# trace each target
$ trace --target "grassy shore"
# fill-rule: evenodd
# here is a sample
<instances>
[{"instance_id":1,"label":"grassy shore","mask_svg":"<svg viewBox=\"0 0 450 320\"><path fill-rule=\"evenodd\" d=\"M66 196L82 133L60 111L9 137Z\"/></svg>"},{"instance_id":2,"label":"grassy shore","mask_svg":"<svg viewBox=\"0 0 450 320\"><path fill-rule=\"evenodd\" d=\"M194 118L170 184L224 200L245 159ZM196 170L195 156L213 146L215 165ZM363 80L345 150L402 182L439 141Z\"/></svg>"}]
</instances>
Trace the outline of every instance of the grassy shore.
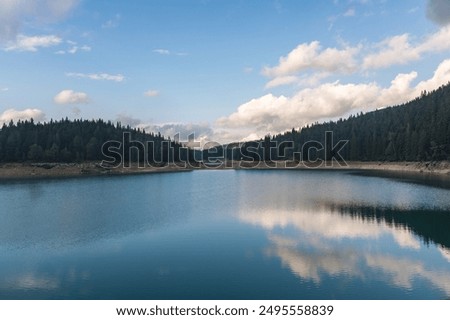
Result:
<instances>
[{"instance_id":1,"label":"grassy shore","mask_svg":"<svg viewBox=\"0 0 450 320\"><path fill-rule=\"evenodd\" d=\"M336 163L330 166L288 162L257 163L251 162L238 162L234 161L219 166L215 165L203 165L198 168L184 168L180 165L173 164L163 167L159 167L145 166L143 169L132 163L130 167L104 168L98 163L93 162L75 163L8 163L0 164L0 180L11 179L34 178L90 176L109 175L144 174L155 173L189 171L197 169L266 169L307 170L358 170L375 172L378 171L392 171L399 172L436 175L450 179L450 162L446 161L436 162L350 162L342 166Z\"/></svg>"}]
</instances>

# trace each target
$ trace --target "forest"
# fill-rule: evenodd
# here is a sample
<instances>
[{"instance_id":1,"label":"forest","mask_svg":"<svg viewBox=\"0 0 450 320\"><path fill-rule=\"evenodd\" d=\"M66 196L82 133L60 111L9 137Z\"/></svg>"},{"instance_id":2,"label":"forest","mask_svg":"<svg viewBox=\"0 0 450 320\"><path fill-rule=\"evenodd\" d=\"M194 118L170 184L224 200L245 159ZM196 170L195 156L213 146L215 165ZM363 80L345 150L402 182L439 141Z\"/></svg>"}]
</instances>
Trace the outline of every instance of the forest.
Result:
<instances>
[{"instance_id":1,"label":"forest","mask_svg":"<svg viewBox=\"0 0 450 320\"><path fill-rule=\"evenodd\" d=\"M52 121L45 123L35 123L32 119L4 124L0 131L0 162L24 162L28 161L35 162L74 162L110 160L112 155L117 155L112 162L127 161L144 161L155 164L162 163L184 161L188 158L190 151L179 143L164 137L159 133L147 133L143 130L132 128L128 126L122 126L120 122L114 124L110 121L106 122L102 120L68 120L67 118L59 121ZM102 148L107 141L110 148L115 148L112 153ZM105 159L105 154L109 155L109 159Z\"/></svg>"},{"instance_id":2,"label":"forest","mask_svg":"<svg viewBox=\"0 0 450 320\"><path fill-rule=\"evenodd\" d=\"M314 124L273 136L268 135L262 140L242 143L233 143L202 151L203 161L222 158L234 160L289 160L296 159L305 153L305 147L312 143L326 145L325 137L327 132L332 132L334 143L340 140L348 142L340 149L340 155L347 161L433 161L450 160L450 83L431 92L422 92L421 96L405 104L351 116L346 119ZM164 137L159 133L147 133L143 130L103 120L70 120L66 119L37 124L32 120L4 123L0 130L0 162L43 162L77 162L106 160L102 147L106 141L117 141L115 155L121 154L121 160L116 157L114 161L144 161L156 163L187 161L194 163L194 152L199 160L198 151L188 149L178 142ZM315 157L328 158L334 156L316 148Z\"/></svg>"},{"instance_id":3,"label":"forest","mask_svg":"<svg viewBox=\"0 0 450 320\"><path fill-rule=\"evenodd\" d=\"M325 140L326 132L332 132L334 144L339 140L347 141L339 154L347 161L433 161L450 160L450 83L431 92L422 92L421 96L402 105L389 107L370 112L353 115L346 119L312 124L297 130L293 129L284 133L272 136L268 135L264 139L239 144L235 143L204 151L204 157L210 157L219 154L224 154L227 159L240 160L287 160L296 159L305 151L304 147L314 142L326 146ZM323 150L316 153L315 157L323 159L333 156Z\"/></svg>"}]
</instances>

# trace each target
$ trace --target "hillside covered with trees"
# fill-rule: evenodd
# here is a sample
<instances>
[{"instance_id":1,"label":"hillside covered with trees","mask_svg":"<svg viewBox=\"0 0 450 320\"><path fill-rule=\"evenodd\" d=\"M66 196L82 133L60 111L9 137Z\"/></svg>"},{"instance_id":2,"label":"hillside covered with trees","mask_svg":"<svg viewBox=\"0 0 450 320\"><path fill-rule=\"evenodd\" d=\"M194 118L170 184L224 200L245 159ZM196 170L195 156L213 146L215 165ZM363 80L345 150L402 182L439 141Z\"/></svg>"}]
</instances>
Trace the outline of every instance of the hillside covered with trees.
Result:
<instances>
[{"instance_id":1,"label":"hillside covered with trees","mask_svg":"<svg viewBox=\"0 0 450 320\"><path fill-rule=\"evenodd\" d=\"M66 119L59 121L51 121L47 123L36 123L32 120L6 124L0 129L0 162L23 162L27 161L66 162L98 161L105 160L102 149L103 144L108 141L116 141L122 143L121 147L116 150L117 154L123 154L123 160L135 161L149 159L159 162L180 161L183 156L187 157L187 152L180 151L182 145L164 137L159 134L147 133L141 130L123 126L119 123L115 124L101 120L70 120ZM129 134L129 144L124 143L124 133ZM141 142L146 148L138 151ZM123 152L124 144L126 149L131 151ZM170 147L174 152L168 152ZM147 148L149 142L152 147Z\"/></svg>"},{"instance_id":2,"label":"hillside covered with trees","mask_svg":"<svg viewBox=\"0 0 450 320\"><path fill-rule=\"evenodd\" d=\"M429 93L423 92L421 96L412 101L399 106L389 107L339 120L309 125L299 130L293 130L274 136L267 136L262 140L243 143L234 143L203 151L203 159L214 157L236 160L275 160L294 159L304 151L303 146L310 141L317 141L325 146L325 132L332 131L334 143L340 140L349 140L339 153L348 161L431 161L450 160L450 84ZM0 129L0 162L23 162L27 161L66 162L99 161L106 159L101 150L104 143L111 140L123 142L124 133L129 133L130 144L123 143L116 151L123 154L123 161L141 161L148 159L155 162L184 161L194 159L194 151L185 149L180 143L167 139L159 134L151 133L101 120L66 120L52 121L45 123L36 123L32 120L6 123ZM321 150L315 155L322 158L327 157ZM275 145L282 146L283 150L274 149ZM139 150L140 143L145 146L145 150ZM131 152L123 152L124 147Z\"/></svg>"},{"instance_id":3,"label":"hillside covered with trees","mask_svg":"<svg viewBox=\"0 0 450 320\"><path fill-rule=\"evenodd\" d=\"M239 146L232 144L220 147L219 153L224 152L227 158L237 160L258 158L264 160L269 158L268 148L272 147L270 159L276 160L287 159L294 159L294 152L298 154L302 151L302 147L309 141L317 141L325 146L325 132L329 131L333 132L333 141L349 140L340 153L345 160L352 161L431 161L450 160L450 83L432 92L423 92L421 96L405 104L393 107L389 107L339 120L318 124L309 125L299 130L294 130L273 136L266 136L263 140L244 143ZM281 145L284 150L275 150L274 145ZM289 141L293 142L292 147L287 147ZM320 152L316 155L320 157L326 156ZM212 152L205 151L205 156L212 154ZM277 157L277 153L283 155Z\"/></svg>"}]
</instances>

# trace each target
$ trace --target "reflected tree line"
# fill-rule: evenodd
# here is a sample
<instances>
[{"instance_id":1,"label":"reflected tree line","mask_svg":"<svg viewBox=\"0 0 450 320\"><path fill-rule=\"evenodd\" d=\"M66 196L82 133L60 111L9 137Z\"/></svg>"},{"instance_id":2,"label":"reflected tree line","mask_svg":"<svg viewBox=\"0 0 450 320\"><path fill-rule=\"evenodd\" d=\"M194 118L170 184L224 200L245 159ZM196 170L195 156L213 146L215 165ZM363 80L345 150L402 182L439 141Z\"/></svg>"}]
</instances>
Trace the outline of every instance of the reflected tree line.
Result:
<instances>
[{"instance_id":1,"label":"reflected tree line","mask_svg":"<svg viewBox=\"0 0 450 320\"><path fill-rule=\"evenodd\" d=\"M390 226L396 228L403 228L412 232L421 238L426 245L437 244L447 249L450 249L450 235L448 227L450 224L450 216L448 211L444 210L418 209L413 210L385 208L379 207L351 205L329 205L332 210L341 214L368 221L373 221L379 223L385 223Z\"/></svg>"}]
</instances>

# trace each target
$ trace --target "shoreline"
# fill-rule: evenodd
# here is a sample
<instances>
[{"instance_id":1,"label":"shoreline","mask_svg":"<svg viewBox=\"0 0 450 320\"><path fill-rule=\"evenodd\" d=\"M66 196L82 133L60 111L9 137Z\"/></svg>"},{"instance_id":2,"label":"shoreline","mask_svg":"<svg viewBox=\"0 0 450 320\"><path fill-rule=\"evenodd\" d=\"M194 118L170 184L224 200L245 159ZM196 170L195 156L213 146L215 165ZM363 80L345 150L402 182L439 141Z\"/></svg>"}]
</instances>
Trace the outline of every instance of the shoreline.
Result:
<instances>
[{"instance_id":1,"label":"shoreline","mask_svg":"<svg viewBox=\"0 0 450 320\"><path fill-rule=\"evenodd\" d=\"M234 161L217 166L209 166L204 164L197 168L191 167L184 168L175 164L171 164L163 167L157 167L147 166L143 168L139 168L136 164L132 164L129 168L120 167L116 168L107 168L101 167L99 163L95 162L71 163L6 163L0 164L0 180L29 179L60 178L99 176L115 176L159 173L180 172L187 172L195 170L225 170L229 169L240 170L340 170L361 171L370 172L374 174L378 172L390 172L414 174L428 176L433 176L450 179L450 161L428 162L348 162L346 166L341 166L334 162L332 166L324 166L314 167L310 165L302 163L284 162L273 162L269 164L262 162L257 163L247 162L243 163Z\"/></svg>"},{"instance_id":2,"label":"shoreline","mask_svg":"<svg viewBox=\"0 0 450 320\"><path fill-rule=\"evenodd\" d=\"M282 162L280 163L274 162L271 167L263 163L256 165L257 166L242 167L242 169L271 169L278 170L276 169L291 170L349 170L378 172L377 171L405 173L428 174L450 177L450 161L440 161L418 162L388 162L366 161L368 162L360 161L350 161L343 166L336 163L332 165L315 167L314 166L302 163Z\"/></svg>"}]
</instances>

